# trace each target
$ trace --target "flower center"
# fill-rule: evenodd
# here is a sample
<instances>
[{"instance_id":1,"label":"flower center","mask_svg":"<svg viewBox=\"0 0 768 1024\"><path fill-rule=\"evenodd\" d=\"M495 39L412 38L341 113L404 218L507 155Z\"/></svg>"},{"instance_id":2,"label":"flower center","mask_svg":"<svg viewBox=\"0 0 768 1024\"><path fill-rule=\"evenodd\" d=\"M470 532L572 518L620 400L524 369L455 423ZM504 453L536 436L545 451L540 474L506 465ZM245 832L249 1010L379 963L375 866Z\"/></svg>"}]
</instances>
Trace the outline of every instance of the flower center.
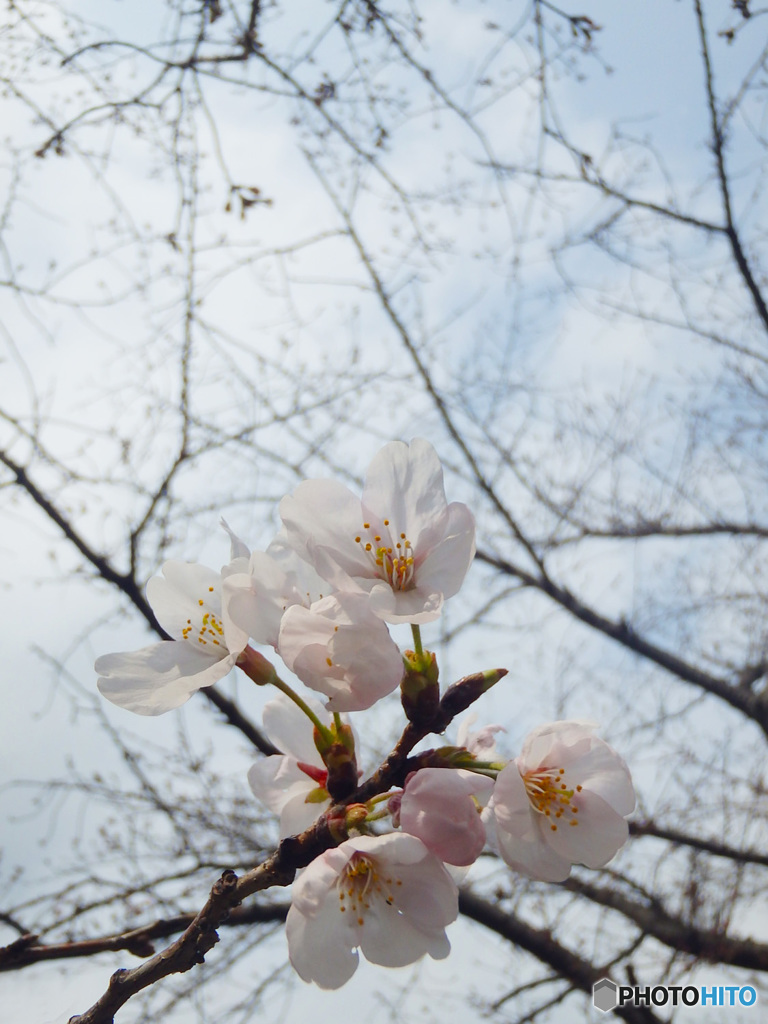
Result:
<instances>
[{"instance_id":1,"label":"flower center","mask_svg":"<svg viewBox=\"0 0 768 1024\"><path fill-rule=\"evenodd\" d=\"M205 608L205 600L200 598L198 604L203 611L199 622L193 623L191 618L188 618L182 632L183 638L197 645L206 645L223 646L224 629L221 621L214 612ZM208 586L208 593L214 592L214 586Z\"/></svg>"},{"instance_id":2,"label":"flower center","mask_svg":"<svg viewBox=\"0 0 768 1024\"><path fill-rule=\"evenodd\" d=\"M565 768L541 768L522 775L523 782L532 807L538 813L550 820L550 830L558 831L558 823L578 826L578 807L574 804L575 794L582 792L582 786L569 787L565 777Z\"/></svg>"},{"instance_id":3,"label":"flower center","mask_svg":"<svg viewBox=\"0 0 768 1024\"><path fill-rule=\"evenodd\" d=\"M337 883L339 898L339 909L341 913L351 912L356 918L356 924L363 926L365 911L369 909L374 899L383 899L387 906L393 907L394 901L391 887L403 885L401 880L390 877L385 878L380 875L376 861L356 851L348 862Z\"/></svg>"},{"instance_id":4,"label":"flower center","mask_svg":"<svg viewBox=\"0 0 768 1024\"><path fill-rule=\"evenodd\" d=\"M413 548L405 533L395 534L391 528L389 519L383 519L383 533L373 533L369 522L363 523L363 533L355 537L355 542L361 546L372 565L376 576L388 582L394 590L407 590L412 585L415 569Z\"/></svg>"}]
</instances>

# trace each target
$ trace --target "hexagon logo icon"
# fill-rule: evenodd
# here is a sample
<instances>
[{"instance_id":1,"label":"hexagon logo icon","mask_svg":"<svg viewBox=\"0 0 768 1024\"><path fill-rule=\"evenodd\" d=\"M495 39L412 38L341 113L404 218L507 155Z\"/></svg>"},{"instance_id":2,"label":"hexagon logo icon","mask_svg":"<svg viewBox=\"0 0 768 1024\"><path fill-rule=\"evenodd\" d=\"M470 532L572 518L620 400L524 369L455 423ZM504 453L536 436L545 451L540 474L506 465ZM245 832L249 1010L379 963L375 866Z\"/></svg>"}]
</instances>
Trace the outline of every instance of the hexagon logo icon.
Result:
<instances>
[{"instance_id":1,"label":"hexagon logo icon","mask_svg":"<svg viewBox=\"0 0 768 1024\"><path fill-rule=\"evenodd\" d=\"M617 995L617 985L606 978L602 978L593 985L593 1000L594 1006L602 1012L608 1012L614 1009L618 1002Z\"/></svg>"}]
</instances>

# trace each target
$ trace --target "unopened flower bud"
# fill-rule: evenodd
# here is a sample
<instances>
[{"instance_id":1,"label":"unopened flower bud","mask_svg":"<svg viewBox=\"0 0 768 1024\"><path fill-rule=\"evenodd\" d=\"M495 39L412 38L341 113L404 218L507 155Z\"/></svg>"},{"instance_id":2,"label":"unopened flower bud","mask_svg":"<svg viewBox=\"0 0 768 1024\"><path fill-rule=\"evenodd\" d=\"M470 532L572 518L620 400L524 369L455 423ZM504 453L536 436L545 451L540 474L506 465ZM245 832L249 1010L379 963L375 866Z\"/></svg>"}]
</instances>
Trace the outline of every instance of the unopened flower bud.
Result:
<instances>
[{"instance_id":1,"label":"unopened flower bud","mask_svg":"<svg viewBox=\"0 0 768 1024\"><path fill-rule=\"evenodd\" d=\"M336 801L342 800L349 796L357 787L359 775L356 762L354 738L351 726L342 722L338 727L334 723L329 731L331 739L316 728L314 732L316 746L328 771L328 775L325 787L332 799Z\"/></svg>"},{"instance_id":2,"label":"unopened flower bud","mask_svg":"<svg viewBox=\"0 0 768 1024\"><path fill-rule=\"evenodd\" d=\"M345 821L347 829L353 829L365 822L369 813L369 808L364 804L352 804L347 806Z\"/></svg>"},{"instance_id":3,"label":"unopened flower bud","mask_svg":"<svg viewBox=\"0 0 768 1024\"><path fill-rule=\"evenodd\" d=\"M426 726L430 724L439 706L440 700L438 677L439 671L434 653L426 651L421 654L406 650L404 657L405 672L401 685L402 704L408 720L418 726Z\"/></svg>"},{"instance_id":4,"label":"unopened flower bud","mask_svg":"<svg viewBox=\"0 0 768 1024\"><path fill-rule=\"evenodd\" d=\"M449 687L446 691L440 703L440 713L438 722L434 723L435 731L440 731L447 726L452 719L465 710L496 683L507 674L508 670L503 668L499 668L476 673L465 677Z\"/></svg>"},{"instance_id":5,"label":"unopened flower bud","mask_svg":"<svg viewBox=\"0 0 768 1024\"><path fill-rule=\"evenodd\" d=\"M246 646L237 659L237 666L257 685L264 685L271 684L276 676L276 670L270 662L250 646Z\"/></svg>"}]
</instances>

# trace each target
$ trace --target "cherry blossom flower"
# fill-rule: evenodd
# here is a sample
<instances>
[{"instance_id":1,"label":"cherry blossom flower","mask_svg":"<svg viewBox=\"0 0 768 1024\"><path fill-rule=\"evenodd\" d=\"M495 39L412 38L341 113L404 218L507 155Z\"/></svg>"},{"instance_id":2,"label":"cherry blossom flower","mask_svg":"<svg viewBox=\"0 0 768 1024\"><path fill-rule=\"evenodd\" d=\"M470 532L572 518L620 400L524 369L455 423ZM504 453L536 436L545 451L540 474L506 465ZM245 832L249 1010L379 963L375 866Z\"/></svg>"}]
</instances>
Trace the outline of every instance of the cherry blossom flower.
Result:
<instances>
[{"instance_id":1,"label":"cherry blossom flower","mask_svg":"<svg viewBox=\"0 0 768 1024\"><path fill-rule=\"evenodd\" d=\"M353 838L322 854L306 868L293 884L292 903L287 916L286 929L291 963L303 979L325 989L338 989L352 977L358 965L358 948L369 962L388 967L409 965L427 954L436 959L446 958L451 948L444 930L458 915L458 891L443 864L415 837L400 832L382 836Z\"/></svg>"},{"instance_id":2,"label":"cherry blossom flower","mask_svg":"<svg viewBox=\"0 0 768 1024\"><path fill-rule=\"evenodd\" d=\"M478 715L474 712L465 716L459 725L457 737L457 746L465 748L479 760L486 762L493 762L499 760L495 736L498 732L507 732L501 724L486 725L475 732L470 731L477 719Z\"/></svg>"},{"instance_id":3,"label":"cherry blossom flower","mask_svg":"<svg viewBox=\"0 0 768 1024\"><path fill-rule=\"evenodd\" d=\"M160 624L175 639L158 643L134 652L105 655L96 660L95 669L99 675L98 686L103 696L118 706L142 715L158 715L182 705L199 689L213 684L229 673L247 644L248 635L238 628L221 612L221 574L201 565L179 561L168 561L162 567L163 577L152 577L147 586L147 598Z\"/></svg>"},{"instance_id":4,"label":"cherry blossom flower","mask_svg":"<svg viewBox=\"0 0 768 1024\"><path fill-rule=\"evenodd\" d=\"M328 773L313 740L313 724L288 697L281 695L264 705L263 725L268 738L285 754L269 756L253 765L248 774L248 781L255 796L271 811L280 817L280 838L300 833L310 826L331 802L325 786ZM328 718L320 704L310 698L306 702L321 721Z\"/></svg>"},{"instance_id":5,"label":"cherry blossom flower","mask_svg":"<svg viewBox=\"0 0 768 1024\"><path fill-rule=\"evenodd\" d=\"M265 551L252 551L247 562L238 559L239 571L228 574L223 585L223 600L226 611L231 620L257 643L265 643L277 649L280 626L283 614L287 609L295 605L307 607L328 591L328 584L288 546L284 536L279 534ZM236 538L233 534L233 551Z\"/></svg>"},{"instance_id":6,"label":"cherry blossom flower","mask_svg":"<svg viewBox=\"0 0 768 1024\"><path fill-rule=\"evenodd\" d=\"M593 735L594 724L580 721L561 721L540 726L529 735L518 758L508 764L498 775L487 813L501 855L510 866L536 879L557 882L567 879L573 864L580 863L592 868L604 866L627 840L628 828L624 816L631 813L635 805L635 796L628 768L622 758L606 743Z\"/></svg>"},{"instance_id":7,"label":"cherry blossom flower","mask_svg":"<svg viewBox=\"0 0 768 1024\"><path fill-rule=\"evenodd\" d=\"M400 801L399 822L404 831L421 839L430 851L447 863L459 866L468 866L476 860L485 845L486 832L474 797L478 794L488 797L494 785L493 779L462 769L438 768L427 767L412 773L406 780L404 791Z\"/></svg>"},{"instance_id":8,"label":"cherry blossom flower","mask_svg":"<svg viewBox=\"0 0 768 1024\"><path fill-rule=\"evenodd\" d=\"M353 593L339 593L312 604L309 609L296 604L285 611L280 628L278 650L286 665L307 685L329 697L326 706L330 711L354 711L366 709L399 686L404 672L402 657L384 622L369 609L367 596Z\"/></svg>"},{"instance_id":9,"label":"cherry blossom flower","mask_svg":"<svg viewBox=\"0 0 768 1024\"><path fill-rule=\"evenodd\" d=\"M338 481L316 480L305 481L279 505L288 541L336 589L369 593L372 610L388 623L422 623L438 619L444 600L458 592L475 553L475 524L470 510L462 503L447 504L440 461L431 443L418 438L409 445L399 441L388 444L373 458L368 471L361 501Z\"/></svg>"}]
</instances>

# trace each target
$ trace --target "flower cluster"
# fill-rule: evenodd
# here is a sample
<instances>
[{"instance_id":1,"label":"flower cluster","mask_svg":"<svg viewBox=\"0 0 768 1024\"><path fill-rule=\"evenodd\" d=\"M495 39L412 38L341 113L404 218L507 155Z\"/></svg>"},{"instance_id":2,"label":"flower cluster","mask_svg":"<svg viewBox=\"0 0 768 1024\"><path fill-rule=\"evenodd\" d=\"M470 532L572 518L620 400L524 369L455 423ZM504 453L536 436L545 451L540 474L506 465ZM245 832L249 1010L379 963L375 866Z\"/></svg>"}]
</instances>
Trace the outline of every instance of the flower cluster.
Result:
<instances>
[{"instance_id":1,"label":"flower cluster","mask_svg":"<svg viewBox=\"0 0 768 1024\"><path fill-rule=\"evenodd\" d=\"M472 718L463 720L455 745L413 754L417 742L431 732L440 733L506 671L479 672L441 693L436 657L421 646L420 625L438 619L444 602L460 589L475 553L475 520L465 504L447 503L440 460L428 441L387 444L371 462L361 498L334 481L306 480L280 502L281 531L265 551L251 551L224 524L231 538L230 562L218 573L199 565L172 561L148 584L148 600L169 639L136 652L104 656L96 662L101 693L115 704L142 715L156 715L180 706L198 689L214 684L237 665L257 684L271 684L283 692L264 708L264 730L282 753L260 760L247 775L255 796L278 817L281 838L322 828L326 850L305 866L294 883L286 930L291 961L302 978L327 989L342 986L356 970L359 949L370 962L391 967L409 964L426 954L440 959L450 952L445 930L458 914L458 892L451 871L473 864L487 846L517 871L547 882L565 881L573 864L602 868L625 842L635 799L628 768L617 753L594 734L595 725L578 720L540 726L525 740L518 758L505 761L496 750L497 725L470 732ZM356 755L356 737L345 713L364 711L398 688L409 725L394 755L362 783ZM324 704L295 692L250 642L273 648L290 671L324 699ZM402 653L390 635L388 624L410 623L415 650Z\"/></svg>"}]
</instances>

